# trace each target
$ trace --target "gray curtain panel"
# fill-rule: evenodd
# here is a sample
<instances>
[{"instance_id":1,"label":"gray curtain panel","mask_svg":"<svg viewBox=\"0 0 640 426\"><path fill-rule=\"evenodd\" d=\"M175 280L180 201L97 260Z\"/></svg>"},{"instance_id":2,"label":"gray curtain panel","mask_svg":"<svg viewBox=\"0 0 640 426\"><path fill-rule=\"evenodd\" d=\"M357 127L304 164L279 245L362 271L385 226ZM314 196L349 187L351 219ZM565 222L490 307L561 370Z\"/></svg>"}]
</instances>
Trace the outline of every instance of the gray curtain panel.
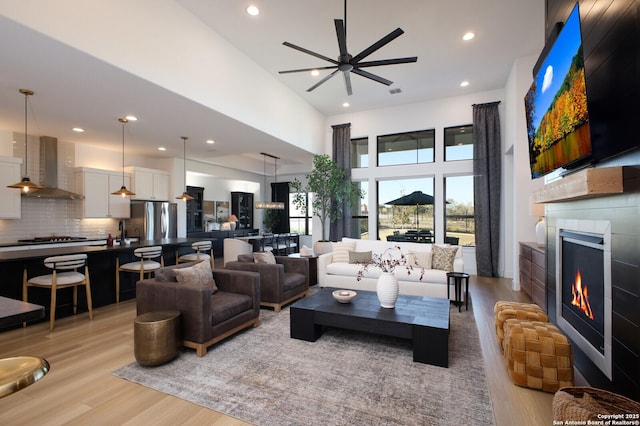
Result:
<instances>
[{"instance_id":1,"label":"gray curtain panel","mask_svg":"<svg viewBox=\"0 0 640 426\"><path fill-rule=\"evenodd\" d=\"M477 274L481 276L498 277L500 240L501 184L501 159L502 155L500 131L500 121L498 108L499 102L473 105L474 166L474 196L476 225L475 229Z\"/></svg>"},{"instance_id":2,"label":"gray curtain panel","mask_svg":"<svg viewBox=\"0 0 640 426\"><path fill-rule=\"evenodd\" d=\"M350 181L351 177L350 148L350 123L346 123L332 126L333 132L332 144L333 150L333 161L337 162L338 167L344 171L345 175L345 180ZM348 202L344 202L339 208L342 212L342 217L334 222L330 224L329 233L329 241L340 241L343 236L351 236L351 214Z\"/></svg>"}]
</instances>

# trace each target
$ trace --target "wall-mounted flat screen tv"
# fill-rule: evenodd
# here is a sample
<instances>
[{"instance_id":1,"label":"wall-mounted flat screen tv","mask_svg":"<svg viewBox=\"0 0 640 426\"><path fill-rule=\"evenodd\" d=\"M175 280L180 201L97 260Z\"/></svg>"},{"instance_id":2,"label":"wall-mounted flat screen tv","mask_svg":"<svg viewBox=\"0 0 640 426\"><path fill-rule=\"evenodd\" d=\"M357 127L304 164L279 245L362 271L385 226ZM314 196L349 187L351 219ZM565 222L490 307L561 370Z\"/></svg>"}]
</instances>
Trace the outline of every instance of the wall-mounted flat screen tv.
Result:
<instances>
[{"instance_id":1,"label":"wall-mounted flat screen tv","mask_svg":"<svg viewBox=\"0 0 640 426\"><path fill-rule=\"evenodd\" d=\"M532 178L541 177L559 168L570 168L585 163L592 153L588 110L587 105L587 95L580 23L579 6L576 4L543 61L525 98L530 165Z\"/></svg>"}]
</instances>

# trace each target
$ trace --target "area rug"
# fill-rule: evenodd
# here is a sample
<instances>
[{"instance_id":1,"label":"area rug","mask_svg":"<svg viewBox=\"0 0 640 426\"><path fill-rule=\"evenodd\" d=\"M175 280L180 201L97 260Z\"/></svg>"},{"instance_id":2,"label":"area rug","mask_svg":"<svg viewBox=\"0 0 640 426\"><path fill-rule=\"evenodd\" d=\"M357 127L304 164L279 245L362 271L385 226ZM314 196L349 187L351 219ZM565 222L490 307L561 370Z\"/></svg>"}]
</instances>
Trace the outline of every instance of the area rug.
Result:
<instances>
[{"instance_id":1,"label":"area rug","mask_svg":"<svg viewBox=\"0 0 640 426\"><path fill-rule=\"evenodd\" d=\"M162 366L149 368L133 363L115 371L114 375L257 425L433 425L466 424L491 425L495 423L474 317L471 310L461 312L451 307L449 369L413 362L411 344L404 340L330 328L314 343L289 338L289 308L278 313L261 309L261 326L236 335L211 348L205 357L198 358L193 350L183 350L175 360Z\"/></svg>"}]
</instances>

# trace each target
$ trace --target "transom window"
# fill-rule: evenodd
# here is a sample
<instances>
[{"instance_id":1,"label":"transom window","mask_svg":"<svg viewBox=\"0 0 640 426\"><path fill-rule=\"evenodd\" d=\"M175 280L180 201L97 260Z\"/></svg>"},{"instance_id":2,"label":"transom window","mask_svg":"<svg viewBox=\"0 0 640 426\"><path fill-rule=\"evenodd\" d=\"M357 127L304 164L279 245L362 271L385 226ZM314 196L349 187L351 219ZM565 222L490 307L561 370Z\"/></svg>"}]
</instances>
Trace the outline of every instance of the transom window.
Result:
<instances>
[{"instance_id":1,"label":"transom window","mask_svg":"<svg viewBox=\"0 0 640 426\"><path fill-rule=\"evenodd\" d=\"M466 125L446 128L444 129L445 157L445 161L465 160L469 160L473 159L473 126L470 124Z\"/></svg>"},{"instance_id":2,"label":"transom window","mask_svg":"<svg viewBox=\"0 0 640 426\"><path fill-rule=\"evenodd\" d=\"M386 166L408 164L428 163L434 161L435 141L435 129L426 130L403 133L379 136L377 139L378 166Z\"/></svg>"},{"instance_id":3,"label":"transom window","mask_svg":"<svg viewBox=\"0 0 640 426\"><path fill-rule=\"evenodd\" d=\"M364 168L369 166L368 145L368 138L357 138L351 140L351 168Z\"/></svg>"}]
</instances>

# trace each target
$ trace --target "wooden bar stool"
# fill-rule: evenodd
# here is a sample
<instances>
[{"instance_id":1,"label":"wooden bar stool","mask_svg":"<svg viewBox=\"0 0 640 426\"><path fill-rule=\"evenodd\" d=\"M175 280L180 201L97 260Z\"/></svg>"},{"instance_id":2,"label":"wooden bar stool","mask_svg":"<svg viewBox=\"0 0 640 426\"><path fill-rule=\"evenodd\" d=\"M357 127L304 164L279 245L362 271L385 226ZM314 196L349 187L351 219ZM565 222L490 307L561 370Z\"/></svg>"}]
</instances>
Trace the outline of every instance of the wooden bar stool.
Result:
<instances>
[{"instance_id":1,"label":"wooden bar stool","mask_svg":"<svg viewBox=\"0 0 640 426\"><path fill-rule=\"evenodd\" d=\"M164 263L162 253L162 246L151 246L147 247L142 247L134 250L134 255L141 259L138 261L131 262L120 265L119 258L116 259L116 303L119 303L120 289L120 272L127 272L138 273L140 280L144 279L146 273L150 273L164 266ZM160 258L160 262L153 260Z\"/></svg>"},{"instance_id":2,"label":"wooden bar stool","mask_svg":"<svg viewBox=\"0 0 640 426\"><path fill-rule=\"evenodd\" d=\"M50 317L50 332L54 329L57 290L64 288L73 287L73 313L76 314L77 310L77 287L83 285L85 286L87 305L89 313L89 318L92 319L92 304L90 284L88 269L86 264L87 254L77 254L73 255L69 255L49 257L44 260L44 265L53 270L52 274L38 276L27 279L27 272L26 267L23 274L23 301L28 302L28 288L32 287L51 288ZM80 268L84 268L84 273L78 272Z\"/></svg>"},{"instance_id":3,"label":"wooden bar stool","mask_svg":"<svg viewBox=\"0 0 640 426\"><path fill-rule=\"evenodd\" d=\"M212 246L212 241L201 241L195 242L190 246L194 251L193 253L189 253L179 256L177 251L176 254L176 264L183 262L190 262L204 260L209 260L211 264L211 269L214 270L214 256Z\"/></svg>"}]
</instances>

